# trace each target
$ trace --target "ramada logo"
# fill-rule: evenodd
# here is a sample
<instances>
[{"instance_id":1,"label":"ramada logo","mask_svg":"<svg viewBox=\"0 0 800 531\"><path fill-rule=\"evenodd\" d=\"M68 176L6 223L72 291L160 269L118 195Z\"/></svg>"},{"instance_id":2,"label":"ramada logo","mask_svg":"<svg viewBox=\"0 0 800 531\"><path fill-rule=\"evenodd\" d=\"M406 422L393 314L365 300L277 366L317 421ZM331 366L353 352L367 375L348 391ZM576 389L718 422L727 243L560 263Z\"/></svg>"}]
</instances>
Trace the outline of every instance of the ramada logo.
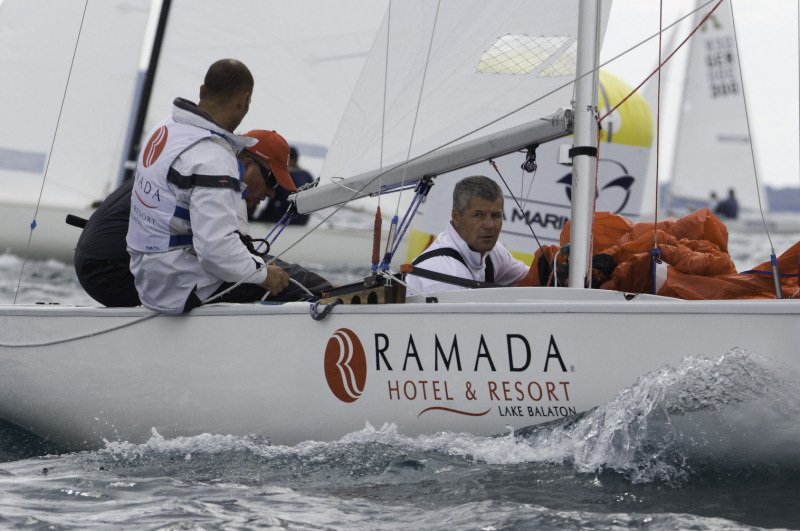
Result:
<instances>
[{"instance_id":1,"label":"ramada logo","mask_svg":"<svg viewBox=\"0 0 800 531\"><path fill-rule=\"evenodd\" d=\"M363 346L355 333L345 327L335 331L328 341L325 352L324 365L326 380L333 394L339 399L348 403L356 401L364 390L367 372L366 356Z\"/></svg>"},{"instance_id":2,"label":"ramada logo","mask_svg":"<svg viewBox=\"0 0 800 531\"><path fill-rule=\"evenodd\" d=\"M166 126L160 126L154 133L148 141L142 155L143 163L144 167L150 167L158 158L166 145L168 134L168 130Z\"/></svg>"}]
</instances>

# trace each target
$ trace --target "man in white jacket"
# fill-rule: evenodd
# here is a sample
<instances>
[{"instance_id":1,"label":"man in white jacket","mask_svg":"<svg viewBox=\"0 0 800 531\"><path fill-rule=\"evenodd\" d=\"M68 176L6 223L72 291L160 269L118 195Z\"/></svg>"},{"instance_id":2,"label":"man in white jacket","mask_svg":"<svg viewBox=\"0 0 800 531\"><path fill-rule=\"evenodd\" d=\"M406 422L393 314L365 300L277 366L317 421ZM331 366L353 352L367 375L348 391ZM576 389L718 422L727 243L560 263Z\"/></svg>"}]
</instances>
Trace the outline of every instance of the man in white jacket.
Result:
<instances>
[{"instance_id":1,"label":"man in white jacket","mask_svg":"<svg viewBox=\"0 0 800 531\"><path fill-rule=\"evenodd\" d=\"M131 198L131 214L127 237L130 266L142 304L151 309L167 313L185 313L219 292L222 286L243 281L244 290L235 290L215 300L241 302L258 300L258 293L278 294L288 285L289 277L283 269L274 265L265 266L263 259L250 253L237 232L239 225L237 213L244 189L237 155L242 149L255 145L258 139L232 134L248 111L254 83L251 73L245 65L233 59L223 59L211 65L200 88L200 98L197 105L181 98L175 99L173 114L155 127L147 136L147 140L138 158ZM276 175L281 171L277 164L273 171Z\"/></svg>"},{"instance_id":2,"label":"man in white jacket","mask_svg":"<svg viewBox=\"0 0 800 531\"><path fill-rule=\"evenodd\" d=\"M421 293L430 293L475 287L502 286L514 286L526 276L528 269L524 262L514 258L498 240L503 223L503 192L497 183L485 176L471 176L458 182L453 193L453 205L450 223L429 247L412 262L413 268L407 279L409 287Z\"/></svg>"}]
</instances>

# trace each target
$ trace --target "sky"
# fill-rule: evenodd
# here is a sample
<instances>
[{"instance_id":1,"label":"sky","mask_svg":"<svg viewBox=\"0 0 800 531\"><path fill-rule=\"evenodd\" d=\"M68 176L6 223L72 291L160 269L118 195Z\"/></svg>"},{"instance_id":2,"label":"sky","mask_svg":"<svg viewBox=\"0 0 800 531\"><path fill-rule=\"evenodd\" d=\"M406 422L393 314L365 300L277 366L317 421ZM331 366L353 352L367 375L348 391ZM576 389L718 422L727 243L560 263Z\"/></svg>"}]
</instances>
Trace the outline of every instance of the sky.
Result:
<instances>
[{"instance_id":1,"label":"sky","mask_svg":"<svg viewBox=\"0 0 800 531\"><path fill-rule=\"evenodd\" d=\"M724 0L732 3L743 75L743 81L759 180L771 186L800 186L800 152L798 142L798 0ZM659 0L614 0L601 55L601 62L605 62L634 45L657 33L659 25ZM652 39L651 43L635 53L607 65L607 69L636 87L656 66L658 55L658 39ZM662 74L661 176L669 174L669 158L662 155L672 147L668 137L674 134L674 104L668 108L667 91L680 86L675 76ZM695 0L664 0L664 26L691 10L695 4ZM718 1L701 0L709 11ZM666 37L662 45L667 47Z\"/></svg>"}]
</instances>

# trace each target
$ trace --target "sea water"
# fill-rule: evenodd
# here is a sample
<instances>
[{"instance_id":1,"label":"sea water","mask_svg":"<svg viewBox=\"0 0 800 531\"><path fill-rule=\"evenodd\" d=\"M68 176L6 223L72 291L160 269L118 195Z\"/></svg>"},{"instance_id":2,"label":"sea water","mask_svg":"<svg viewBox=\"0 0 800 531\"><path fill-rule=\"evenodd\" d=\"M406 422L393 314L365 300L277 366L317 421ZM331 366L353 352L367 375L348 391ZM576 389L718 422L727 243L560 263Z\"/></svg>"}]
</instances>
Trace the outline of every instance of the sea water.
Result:
<instances>
[{"instance_id":1,"label":"sea water","mask_svg":"<svg viewBox=\"0 0 800 531\"><path fill-rule=\"evenodd\" d=\"M367 426L334 442L309 441L293 446L272 445L267 438L207 434L189 438L165 439L155 431L145 444L110 442L99 451L71 453L0 421L0 528L63 529L455 529L459 530L566 529L734 529L777 528L800 529L800 386L795 376L772 366L756 353L734 350L687 358L678 366L666 366L643 376L609 402L578 416L492 438L445 432L409 438L392 426ZM23 262L20 257L0 254L0 302L93 304L77 284L71 265L50 261ZM731 240L730 249L740 271L767 260L771 245L751 236ZM320 271L336 283L356 280L360 271L334 268ZM772 240L778 254L795 241L791 236Z\"/></svg>"}]
</instances>

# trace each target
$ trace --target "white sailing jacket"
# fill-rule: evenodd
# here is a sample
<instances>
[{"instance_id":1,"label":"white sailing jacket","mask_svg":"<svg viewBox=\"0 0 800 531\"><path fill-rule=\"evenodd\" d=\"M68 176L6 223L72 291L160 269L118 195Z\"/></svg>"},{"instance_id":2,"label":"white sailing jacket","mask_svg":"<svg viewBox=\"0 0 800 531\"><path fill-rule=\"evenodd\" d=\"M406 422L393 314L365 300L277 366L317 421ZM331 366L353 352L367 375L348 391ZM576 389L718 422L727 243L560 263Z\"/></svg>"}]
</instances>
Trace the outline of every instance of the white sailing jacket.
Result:
<instances>
[{"instance_id":1,"label":"white sailing jacket","mask_svg":"<svg viewBox=\"0 0 800 531\"><path fill-rule=\"evenodd\" d=\"M421 268L461 278L479 281L485 281L485 261L481 257L481 253L472 251L449 222L445 231L439 234L436 239L425 251L426 252L441 248L452 248L458 251L465 261L466 265L454 258L447 256L437 256L424 260L419 264ZM487 255L491 257L494 268L494 283L505 286L513 286L520 282L526 275L529 268L525 263L513 257L509 252L499 241ZM413 275L409 275L406 280L407 284L414 290L424 293L430 293L461 289L468 289L466 287L425 278Z\"/></svg>"},{"instance_id":2,"label":"white sailing jacket","mask_svg":"<svg viewBox=\"0 0 800 531\"><path fill-rule=\"evenodd\" d=\"M234 231L239 228L238 212L242 203L242 191L245 187L240 178L240 167L236 154L244 147L257 143L256 139L235 135L219 127L190 102L176 98L172 117L166 119L149 132L147 143L138 157L131 199L131 214L127 238L128 251L131 256L130 266L141 301L148 308L167 313L181 313L192 291L202 300L211 295L224 281L234 282L263 283L267 274L263 260L250 254Z\"/></svg>"}]
</instances>

